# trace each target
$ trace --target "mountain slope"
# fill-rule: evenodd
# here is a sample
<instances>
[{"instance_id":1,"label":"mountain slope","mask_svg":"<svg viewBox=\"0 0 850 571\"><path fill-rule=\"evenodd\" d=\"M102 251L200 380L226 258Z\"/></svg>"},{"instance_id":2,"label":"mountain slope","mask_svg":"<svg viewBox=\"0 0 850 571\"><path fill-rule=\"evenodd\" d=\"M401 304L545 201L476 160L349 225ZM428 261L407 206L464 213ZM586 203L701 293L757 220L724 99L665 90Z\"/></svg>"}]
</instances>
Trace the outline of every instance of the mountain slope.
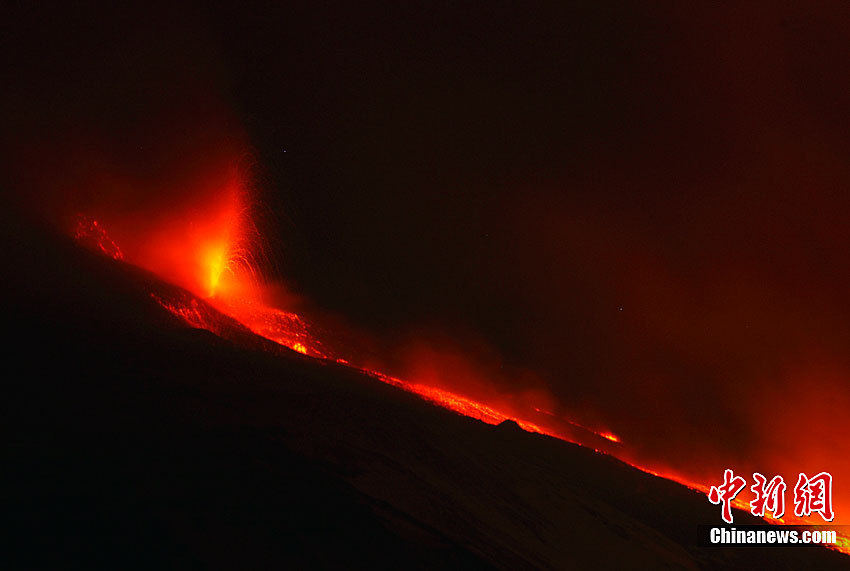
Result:
<instances>
[{"instance_id":1,"label":"mountain slope","mask_svg":"<svg viewBox=\"0 0 850 571\"><path fill-rule=\"evenodd\" d=\"M271 345L218 314L225 338L184 326L149 295L190 295L137 269L81 250L62 238L11 217L5 222L6 314L8 379L2 496L8 545L0 554L6 568L175 568L338 567L661 568L766 568L785 569L846 567L846 556L822 549L702 549L695 546L697 523L718 523L720 513L703 495L579 447L507 424L493 427L434 406L346 367L319 362ZM754 522L743 514L735 514L739 523Z\"/></svg>"}]
</instances>

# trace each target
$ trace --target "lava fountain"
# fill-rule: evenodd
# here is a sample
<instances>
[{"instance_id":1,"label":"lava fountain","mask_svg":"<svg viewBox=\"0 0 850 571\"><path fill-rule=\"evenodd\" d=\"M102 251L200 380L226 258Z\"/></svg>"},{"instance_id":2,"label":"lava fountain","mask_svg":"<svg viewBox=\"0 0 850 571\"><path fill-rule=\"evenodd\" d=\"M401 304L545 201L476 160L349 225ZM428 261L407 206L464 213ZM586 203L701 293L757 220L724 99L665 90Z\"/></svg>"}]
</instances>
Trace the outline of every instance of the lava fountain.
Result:
<instances>
[{"instance_id":1,"label":"lava fountain","mask_svg":"<svg viewBox=\"0 0 850 571\"><path fill-rule=\"evenodd\" d=\"M591 428L540 407L519 411L515 407L483 402L422 380L405 380L365 365L357 355L341 354L327 347L313 325L297 313L275 307L264 298L261 272L258 268L262 250L261 237L252 223L245 181L234 169L229 180L218 188L202 207L195 206L158 217L156 227L148 229L142 240L129 240L133 246L123 250L105 223L88 215L77 215L72 235L79 244L117 261L137 265L194 294L172 299L164 299L152 293L152 297L164 308L192 327L206 329L218 334L221 330L209 306L232 318L257 335L303 355L355 368L377 380L401 388L439 406L492 425L511 420L527 431L548 435L612 455L647 473L675 481L697 491L708 493L709 485L696 482L667 468L651 466L632 457L619 436L608 430ZM773 519L768 516L765 520L772 523L819 523L813 520ZM742 495L732 503L737 508L748 512L749 505ZM850 554L850 542L842 536L837 548Z\"/></svg>"},{"instance_id":2,"label":"lava fountain","mask_svg":"<svg viewBox=\"0 0 850 571\"><path fill-rule=\"evenodd\" d=\"M88 215L78 215L72 234L78 243L102 254L137 265L189 291L220 312L233 318L257 335L302 354L357 368L375 379L402 388L438 405L490 424L511 420L528 431L545 434L606 451L620 442L619 437L606 430L595 430L536 408L520 415L509 406L482 402L423 380L407 381L380 371L373 365L367 365L358 355L336 354L315 332L317 327L297 313L276 307L265 299L261 273L258 268L263 257L263 242L251 220L249 195L244 177L234 168L226 182L208 194L201 206L193 205L155 217L155 227L146 227L141 240L136 236L127 236L133 246L124 253L118 246L123 231L107 232L105 223ZM158 303L191 326L218 332L219 328L195 298L167 299L155 296Z\"/></svg>"}]
</instances>

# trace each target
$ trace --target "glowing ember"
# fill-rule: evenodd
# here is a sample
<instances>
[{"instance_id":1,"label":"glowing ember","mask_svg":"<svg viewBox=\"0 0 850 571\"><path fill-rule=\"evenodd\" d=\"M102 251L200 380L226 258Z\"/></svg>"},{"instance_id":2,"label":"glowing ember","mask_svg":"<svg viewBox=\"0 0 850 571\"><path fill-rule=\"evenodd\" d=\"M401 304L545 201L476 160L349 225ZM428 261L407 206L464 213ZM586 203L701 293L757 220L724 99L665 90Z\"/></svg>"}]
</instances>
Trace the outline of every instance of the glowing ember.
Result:
<instances>
[{"instance_id":1,"label":"glowing ember","mask_svg":"<svg viewBox=\"0 0 850 571\"><path fill-rule=\"evenodd\" d=\"M232 295L228 297L220 295L209 300L211 304L224 313L233 317L253 332L258 335L302 354L320 358L327 358L326 352L311 332L311 326L297 314L270 307L264 304L259 300L244 294L242 296Z\"/></svg>"},{"instance_id":2,"label":"glowing ember","mask_svg":"<svg viewBox=\"0 0 850 571\"><path fill-rule=\"evenodd\" d=\"M176 303L165 299L152 293L151 297L164 308L176 316L182 319L192 327L200 329L206 329L215 332L213 329L215 328L213 320L208 319L202 312L200 306L195 299L188 300L187 303Z\"/></svg>"},{"instance_id":3,"label":"glowing ember","mask_svg":"<svg viewBox=\"0 0 850 571\"><path fill-rule=\"evenodd\" d=\"M74 238L77 243L106 255L116 260L123 260L124 256L121 250L113 240L109 236L105 229L96 220L83 215L76 216L76 224L74 230Z\"/></svg>"},{"instance_id":4,"label":"glowing ember","mask_svg":"<svg viewBox=\"0 0 850 571\"><path fill-rule=\"evenodd\" d=\"M506 420L513 420L522 428L527 431L556 436L533 423L511 417L498 411L493 408L463 396L445 390L416 383L410 383L394 377L375 371L363 369L364 372L379 380L420 396L429 401L466 416L480 420L488 424L496 425Z\"/></svg>"},{"instance_id":5,"label":"glowing ember","mask_svg":"<svg viewBox=\"0 0 850 571\"><path fill-rule=\"evenodd\" d=\"M538 408L534 408L535 411L542 414L567 423L584 431L594 434L611 442L620 443L621 441L619 437L610 431L597 431L569 419L560 417L551 411ZM564 438L566 440L573 441L572 439Z\"/></svg>"}]
</instances>

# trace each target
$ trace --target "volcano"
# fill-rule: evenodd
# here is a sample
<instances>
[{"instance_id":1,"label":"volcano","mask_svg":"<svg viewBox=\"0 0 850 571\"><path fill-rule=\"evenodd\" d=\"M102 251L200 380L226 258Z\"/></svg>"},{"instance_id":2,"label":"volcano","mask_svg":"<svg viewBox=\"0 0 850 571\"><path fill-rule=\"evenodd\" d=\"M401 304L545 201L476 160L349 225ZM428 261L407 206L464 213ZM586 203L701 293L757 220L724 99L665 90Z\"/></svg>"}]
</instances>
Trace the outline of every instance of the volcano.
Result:
<instances>
[{"instance_id":1,"label":"volcano","mask_svg":"<svg viewBox=\"0 0 850 571\"><path fill-rule=\"evenodd\" d=\"M701 492L649 474L587 448L527 430L509 419L495 426L459 414L344 364L312 358L259 336L192 293L112 256L92 252L40 225L6 213L3 225L8 375L3 497L6 538L3 568L350 568L354 567L473 568L846 568L847 556L821 548L715 549L698 547L696 524L717 524L717 511ZM199 329L165 307L170 299L191 307L207 326ZM759 522L738 511L736 524Z\"/></svg>"}]
</instances>

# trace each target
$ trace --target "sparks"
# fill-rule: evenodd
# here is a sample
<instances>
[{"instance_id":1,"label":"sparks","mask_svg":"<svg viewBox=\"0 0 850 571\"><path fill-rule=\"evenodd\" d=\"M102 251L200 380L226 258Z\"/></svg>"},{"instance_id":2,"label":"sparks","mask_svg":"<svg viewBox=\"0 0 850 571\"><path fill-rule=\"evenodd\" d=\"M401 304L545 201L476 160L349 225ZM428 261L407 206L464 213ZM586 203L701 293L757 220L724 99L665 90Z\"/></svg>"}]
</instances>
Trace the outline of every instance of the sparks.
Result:
<instances>
[{"instance_id":1,"label":"sparks","mask_svg":"<svg viewBox=\"0 0 850 571\"><path fill-rule=\"evenodd\" d=\"M510 419L526 431L550 436L590 448L601 454L610 454L611 450L600 450L597 445L585 443L562 432L503 411L460 394L420 383L405 380L374 370L354 365L355 361L331 354L315 336L309 323L296 313L284 311L265 304L249 282L257 272L250 264L250 256L244 253L244 236L239 235L240 221L238 209L232 207L219 218L225 222L225 229L210 233L207 240L191 242L204 244L195 258L197 271L193 274L183 273L179 284L207 299L205 304L187 293L167 299L151 293L151 297L161 306L190 326L221 334L222 328L211 306L234 319L257 335L301 354L355 368L377 380L395 386L451 411L494 426ZM79 216L73 235L80 244L117 260L125 260L124 255L99 221L86 216ZM676 482L700 493L707 493L709 487L670 471L661 471L641 466L617 453L623 461L648 474ZM560 420L612 443L621 443L620 437L607 430L596 431L568 419L562 419L549 410L534 408L537 413ZM842 534L837 545L830 548L850 554L850 537ZM747 511L749 506L746 500L736 498L733 507ZM787 524L787 519L764 518L768 523ZM147 268L156 273L156 264ZM193 256L177 256L183 259Z\"/></svg>"}]
</instances>

